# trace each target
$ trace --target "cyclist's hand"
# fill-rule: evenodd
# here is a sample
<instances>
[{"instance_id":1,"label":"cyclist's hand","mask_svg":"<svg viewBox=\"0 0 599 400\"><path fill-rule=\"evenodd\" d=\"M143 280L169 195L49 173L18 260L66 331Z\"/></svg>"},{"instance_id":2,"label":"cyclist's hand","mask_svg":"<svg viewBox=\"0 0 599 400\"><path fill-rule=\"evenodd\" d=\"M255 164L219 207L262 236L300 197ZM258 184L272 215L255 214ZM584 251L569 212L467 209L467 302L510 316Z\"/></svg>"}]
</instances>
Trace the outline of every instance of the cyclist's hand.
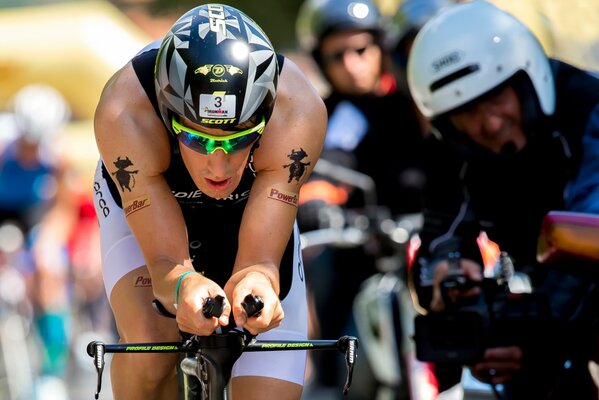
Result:
<instances>
[{"instance_id":1,"label":"cyclist's hand","mask_svg":"<svg viewBox=\"0 0 599 400\"><path fill-rule=\"evenodd\" d=\"M444 310L445 306L441 290L441 282L449 276L450 265L448 260L440 261L436 268L433 280L433 293L430 308L432 311L439 312ZM476 262L469 259L459 259L458 261L461 273L470 280L475 281L482 281L482 267ZM480 294L480 288L476 286L467 290L463 291L451 288L447 294L450 299L455 302L458 298L471 297L476 296Z\"/></svg>"},{"instance_id":2,"label":"cyclist's hand","mask_svg":"<svg viewBox=\"0 0 599 400\"><path fill-rule=\"evenodd\" d=\"M246 274L232 289L230 295L232 310L236 325L244 328L255 335L269 330L279 326L284 316L283 308L277 295L274 290L268 277L260 272L253 271ZM248 318L241 304L249 293L262 299L264 306L259 315L254 317ZM225 288L228 292L231 288L228 283Z\"/></svg>"},{"instance_id":3,"label":"cyclist's hand","mask_svg":"<svg viewBox=\"0 0 599 400\"><path fill-rule=\"evenodd\" d=\"M520 347L513 346L509 347L488 348L485 352L483 361L476 364L471 370L474 377L483 382L495 384L502 384L508 382L513 376L517 372L521 369L523 354Z\"/></svg>"},{"instance_id":4,"label":"cyclist's hand","mask_svg":"<svg viewBox=\"0 0 599 400\"><path fill-rule=\"evenodd\" d=\"M211 280L200 274L192 274L184 279L181 284L179 294L179 301L176 316L176 320L181 331L193 334L206 336L212 334L218 325L226 326L229 322L229 316L231 311L231 307L222 288ZM202 308L205 302L208 297L216 298L217 294L224 297L224 309L222 315L218 319L214 317L206 318L203 314Z\"/></svg>"}]
</instances>

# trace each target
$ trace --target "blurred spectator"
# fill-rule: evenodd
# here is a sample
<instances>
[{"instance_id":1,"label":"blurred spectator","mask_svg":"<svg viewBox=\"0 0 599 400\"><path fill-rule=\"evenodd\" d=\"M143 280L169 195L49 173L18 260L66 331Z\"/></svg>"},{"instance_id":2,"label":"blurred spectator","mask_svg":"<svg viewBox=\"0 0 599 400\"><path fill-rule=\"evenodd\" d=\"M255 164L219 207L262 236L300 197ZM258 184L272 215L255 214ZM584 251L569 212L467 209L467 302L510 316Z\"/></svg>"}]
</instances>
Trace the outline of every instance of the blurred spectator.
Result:
<instances>
[{"instance_id":1,"label":"blurred spectator","mask_svg":"<svg viewBox=\"0 0 599 400\"><path fill-rule=\"evenodd\" d=\"M384 48L384 32L380 13L375 3L369 0L308 0L301 6L297 20L298 40L303 50L312 56L330 87L330 93L324 98L329 118L325 149L321 158L368 175L375 181L378 205L385 205L393 216L421 211L420 189L425 182L420 167L420 151L423 135L408 98L397 89L390 55ZM314 334L326 338L331 338L351 331L351 304L364 279L377 272L375 264L377 254L361 249L328 249L314 257L305 256L308 284L314 296L320 332ZM321 181L327 178L314 173L312 179L302 187L299 214L300 229L304 231L318 228L318 203L331 202L331 197L323 192L322 188L332 188ZM323 355L319 377L324 386L337 385L334 363L337 359ZM343 190L333 190L336 199L341 199L342 206L349 208L364 208L366 200L364 194L356 190L349 190L349 196L338 196Z\"/></svg>"},{"instance_id":2,"label":"blurred spectator","mask_svg":"<svg viewBox=\"0 0 599 400\"><path fill-rule=\"evenodd\" d=\"M42 374L62 377L65 373L68 354L69 306L67 286L68 274L68 260L62 232L68 224L64 207L71 202L66 185L66 166L52 146L61 130L70 117L70 108L63 96L51 86L32 84L21 89L14 97L12 105L17 136L5 146L0 154L0 221L12 221L22 229L28 239L30 265L20 265L30 282L30 295L34 304L36 328L43 346Z\"/></svg>"},{"instance_id":3,"label":"blurred spectator","mask_svg":"<svg viewBox=\"0 0 599 400\"><path fill-rule=\"evenodd\" d=\"M28 231L37 223L56 192L57 155L53 152L50 144L69 117L70 112L67 104L60 93L50 87L39 85L32 85L24 88L15 95L12 104L17 136L6 144L0 155L0 211L0 220L12 219L17 221L23 230Z\"/></svg>"}]
</instances>

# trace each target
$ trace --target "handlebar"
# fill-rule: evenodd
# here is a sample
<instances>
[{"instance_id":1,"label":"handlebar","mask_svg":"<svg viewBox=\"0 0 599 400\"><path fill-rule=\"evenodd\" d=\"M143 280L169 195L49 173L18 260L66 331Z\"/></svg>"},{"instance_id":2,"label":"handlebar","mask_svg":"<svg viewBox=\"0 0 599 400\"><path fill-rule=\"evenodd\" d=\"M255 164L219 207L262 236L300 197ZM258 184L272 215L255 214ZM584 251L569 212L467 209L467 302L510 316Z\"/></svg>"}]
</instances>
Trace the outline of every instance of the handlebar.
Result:
<instances>
[{"instance_id":1,"label":"handlebar","mask_svg":"<svg viewBox=\"0 0 599 400\"><path fill-rule=\"evenodd\" d=\"M303 341L271 340L267 341L258 340L247 332L234 329L224 334L215 334L208 336L194 336L183 342L108 344L98 341L93 341L88 344L87 349L88 356L93 357L97 375L97 387L94 399L98 400L102 385L102 376L105 363L105 353L196 353L200 354L207 351L217 349L221 352L224 348L231 353L239 355L244 352L281 351L316 350L337 350L345 354L346 365L347 369L346 381L343 388L343 394L347 395L352 382L353 373L359 342L357 338L352 336L344 336L336 340L307 340ZM196 375L195 365L182 365L186 374Z\"/></svg>"},{"instance_id":2,"label":"handlebar","mask_svg":"<svg viewBox=\"0 0 599 400\"><path fill-rule=\"evenodd\" d=\"M358 345L358 339L351 336L344 336L336 340L313 340L299 341L277 340L264 341L258 340L248 331L235 328L226 333L217 333L207 336L194 335L182 342L108 344L98 341L90 342L87 347L88 356L93 357L97 375L97 387L94 399L98 399L101 388L106 353L193 353L200 354L213 352L219 357L211 357L214 364L226 364L221 373L228 378L233 364L243 352L299 350L319 350L336 349L346 354L347 377L343 390L345 396L348 392L351 384ZM224 298L220 296L206 298L202 310L205 318L220 317L224 308ZM244 299L242 306L248 317L257 316L265 305L260 297L249 294ZM185 373L199 378L198 363L194 361L187 362L180 365ZM153 300L152 304L158 313L167 317L176 318L157 300Z\"/></svg>"}]
</instances>

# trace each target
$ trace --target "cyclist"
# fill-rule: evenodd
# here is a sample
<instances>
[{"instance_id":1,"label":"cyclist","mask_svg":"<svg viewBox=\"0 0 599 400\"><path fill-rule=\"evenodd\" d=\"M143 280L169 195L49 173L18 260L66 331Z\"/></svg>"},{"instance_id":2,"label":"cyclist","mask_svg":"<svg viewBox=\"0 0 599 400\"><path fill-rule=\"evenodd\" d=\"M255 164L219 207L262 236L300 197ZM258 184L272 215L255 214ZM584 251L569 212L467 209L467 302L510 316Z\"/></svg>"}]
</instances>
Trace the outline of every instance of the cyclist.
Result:
<instances>
[{"instance_id":1,"label":"cyclist","mask_svg":"<svg viewBox=\"0 0 599 400\"><path fill-rule=\"evenodd\" d=\"M265 338L300 339L307 337L307 311L298 233L294 226L299 189L309 175L320 154L326 128L326 113L320 97L292 61L276 54L266 34L252 19L236 8L219 4L204 4L189 10L175 22L160 43L146 47L110 79L101 97L95 117L96 136L101 156L95 179L96 212L100 222L104 280L122 342L170 341L178 338L177 327L184 332L208 336L220 325L235 324ZM305 352L274 352L267 355L243 354L232 371L232 399L260 399L266 394L277 399L300 399L304 374ZM116 399L171 399L176 391L175 356L134 356L118 354L112 360L111 377ZM226 296L224 311L220 319L203 317L201 310L206 297ZM262 297L265 306L259 317L247 319L240 304L248 293ZM176 324L152 311L151 299L156 298L172 313L176 313Z\"/></svg>"},{"instance_id":2,"label":"cyclist","mask_svg":"<svg viewBox=\"0 0 599 400\"><path fill-rule=\"evenodd\" d=\"M571 337L554 332L538 332L531 347L499 347L487 349L483 360L471 368L477 379L494 383L506 383L508 398L537 399L552 393L552 398L596 399L597 393L586 368L589 348L584 336L589 334L588 323L598 311L589 306L597 299L583 302L595 283L538 265L536 258L536 245L542 219L549 210L558 209L599 213L597 156L599 152L599 81L596 76L555 59L549 59L531 32L513 16L484 1L474 1L451 6L430 20L417 35L408 60L408 84L419 109L431 122L434 129L426 144L427 158L431 164L426 171L424 227L421 233L422 244L413 276L420 306L437 312L445 307L438 284L448 274L448 253L457 251L461 254L460 267L466 276L478 281L483 276L481 258L475 239L482 230L515 260L515 265L531 276L533 287L548 295L554 315L564 321L573 320L585 328L573 331ZM476 288L465 294L472 295L480 291Z\"/></svg>"}]
</instances>

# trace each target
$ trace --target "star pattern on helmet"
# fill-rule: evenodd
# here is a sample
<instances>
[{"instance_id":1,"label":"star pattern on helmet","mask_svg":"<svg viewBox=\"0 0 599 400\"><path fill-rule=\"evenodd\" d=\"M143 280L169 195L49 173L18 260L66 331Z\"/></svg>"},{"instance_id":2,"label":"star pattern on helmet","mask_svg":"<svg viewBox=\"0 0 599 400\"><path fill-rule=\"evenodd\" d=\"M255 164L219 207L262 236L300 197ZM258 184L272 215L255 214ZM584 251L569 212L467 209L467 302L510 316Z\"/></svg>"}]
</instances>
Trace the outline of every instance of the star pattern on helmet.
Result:
<instances>
[{"instance_id":1,"label":"star pattern on helmet","mask_svg":"<svg viewBox=\"0 0 599 400\"><path fill-rule=\"evenodd\" d=\"M274 99L276 95L276 89L274 84L273 77L277 74L275 53L272 50L272 46L262 30L253 20L242 15L241 17L247 37L248 44L250 44L249 63L249 74L248 81L253 83L245 93L244 106L239 119L242 121L250 117L260 105L268 91ZM259 66L266 62L270 63L263 70L262 75L256 76Z\"/></svg>"},{"instance_id":2,"label":"star pattern on helmet","mask_svg":"<svg viewBox=\"0 0 599 400\"><path fill-rule=\"evenodd\" d=\"M271 50L260 50L250 53L249 58L250 67L249 69L250 75L247 80L254 83L245 93L244 106L240 116L241 121L249 118L259 106L268 91L274 99L276 95L276 89L273 80L273 76L277 73L276 68L276 58ZM257 67L265 62L270 62L260 76L256 76Z\"/></svg>"},{"instance_id":3,"label":"star pattern on helmet","mask_svg":"<svg viewBox=\"0 0 599 400\"><path fill-rule=\"evenodd\" d=\"M229 39L237 39L237 37L231 28L234 28L238 33L240 29L239 23L237 18L230 13L225 9L225 25L224 23L225 32L218 30L215 31L216 35L216 44L219 44L223 41ZM198 29L200 38L204 39L208 33L212 31L211 23L209 22L213 19L209 15L208 9L203 8L199 11L199 15L206 18L207 22L199 24Z\"/></svg>"}]
</instances>

